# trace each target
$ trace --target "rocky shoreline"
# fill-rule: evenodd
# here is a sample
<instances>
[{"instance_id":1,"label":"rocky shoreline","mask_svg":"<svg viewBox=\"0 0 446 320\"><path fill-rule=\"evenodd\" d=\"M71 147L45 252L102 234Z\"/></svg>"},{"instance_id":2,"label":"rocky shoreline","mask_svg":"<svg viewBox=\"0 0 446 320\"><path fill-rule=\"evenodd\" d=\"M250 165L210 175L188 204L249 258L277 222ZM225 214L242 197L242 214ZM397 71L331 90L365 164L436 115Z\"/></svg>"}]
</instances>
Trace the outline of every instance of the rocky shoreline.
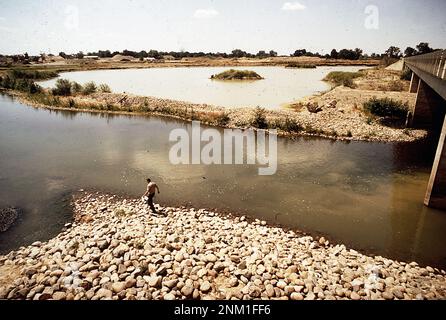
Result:
<instances>
[{"instance_id":1,"label":"rocky shoreline","mask_svg":"<svg viewBox=\"0 0 446 320\"><path fill-rule=\"evenodd\" d=\"M127 199L100 193L81 192L72 198L75 221L56 237L45 243L37 242L0 257L0 299L67 300L90 299L145 299L152 300L197 299L282 299L286 300L343 299L364 300L375 299L446 299L446 271L420 266L416 263L404 263L377 256L373 257L361 254L342 245L331 244L323 238L317 239L270 225L260 220L249 221L244 217L223 215L205 210L167 207L161 208L159 216L149 215L145 204L139 199Z\"/></svg>"}]
</instances>

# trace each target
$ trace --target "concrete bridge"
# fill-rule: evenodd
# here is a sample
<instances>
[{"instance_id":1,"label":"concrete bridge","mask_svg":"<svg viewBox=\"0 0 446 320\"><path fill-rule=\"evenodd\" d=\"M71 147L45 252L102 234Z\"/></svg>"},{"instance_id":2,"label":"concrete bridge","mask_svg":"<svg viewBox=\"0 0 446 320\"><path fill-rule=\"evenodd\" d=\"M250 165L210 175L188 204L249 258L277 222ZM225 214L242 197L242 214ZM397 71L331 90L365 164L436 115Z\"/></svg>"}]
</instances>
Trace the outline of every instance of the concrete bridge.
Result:
<instances>
[{"instance_id":1,"label":"concrete bridge","mask_svg":"<svg viewBox=\"0 0 446 320\"><path fill-rule=\"evenodd\" d=\"M428 206L446 210L446 103L446 50L441 50L432 53L406 58L404 60L404 66L412 71L412 77L410 87L410 92L417 93L416 103L413 109L409 113L407 124L408 127L428 129L437 134L438 138L438 146L424 202Z\"/></svg>"}]
</instances>

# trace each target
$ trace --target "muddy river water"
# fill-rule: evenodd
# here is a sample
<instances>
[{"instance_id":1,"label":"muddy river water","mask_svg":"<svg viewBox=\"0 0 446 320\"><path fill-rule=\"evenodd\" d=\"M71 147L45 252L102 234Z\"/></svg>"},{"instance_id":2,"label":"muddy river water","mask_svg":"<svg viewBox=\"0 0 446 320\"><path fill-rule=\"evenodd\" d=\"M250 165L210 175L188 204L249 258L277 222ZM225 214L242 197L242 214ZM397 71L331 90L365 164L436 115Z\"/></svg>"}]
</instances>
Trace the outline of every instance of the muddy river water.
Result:
<instances>
[{"instance_id":1,"label":"muddy river water","mask_svg":"<svg viewBox=\"0 0 446 320\"><path fill-rule=\"evenodd\" d=\"M55 236L71 217L69 202L71 192L81 189L96 189L139 197L145 190L145 178L149 176L159 184L162 193L155 201L167 204L185 204L246 214L310 232L324 234L329 238L355 248L393 258L446 267L446 254L444 247L446 240L446 213L424 207L423 199L435 150L426 143L414 144L352 142L338 142L316 138L278 139L278 172L271 176L258 176L258 166L246 165L174 165L169 162L168 154L172 144L168 139L170 131L178 128L191 129L191 123L156 117L125 116L53 111L25 106L7 96L0 96L0 207L13 206L23 208L23 214L11 229L0 235L0 252L4 253L37 240L45 240Z\"/></svg>"}]
</instances>

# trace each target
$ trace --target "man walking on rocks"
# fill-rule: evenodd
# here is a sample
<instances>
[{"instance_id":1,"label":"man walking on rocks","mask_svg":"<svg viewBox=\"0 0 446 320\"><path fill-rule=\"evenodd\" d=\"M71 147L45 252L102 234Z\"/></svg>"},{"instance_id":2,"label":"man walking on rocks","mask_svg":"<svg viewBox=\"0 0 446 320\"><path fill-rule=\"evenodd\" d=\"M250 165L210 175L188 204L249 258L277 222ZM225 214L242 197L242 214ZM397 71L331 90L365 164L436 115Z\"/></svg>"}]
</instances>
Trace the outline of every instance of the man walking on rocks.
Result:
<instances>
[{"instance_id":1,"label":"man walking on rocks","mask_svg":"<svg viewBox=\"0 0 446 320\"><path fill-rule=\"evenodd\" d=\"M146 191L143 196L144 197L148 196L147 203L153 213L157 213L153 203L153 199L155 195L155 191L157 191L159 195L160 191L159 188L156 183L152 182L150 178L148 178L147 181L147 187Z\"/></svg>"}]
</instances>

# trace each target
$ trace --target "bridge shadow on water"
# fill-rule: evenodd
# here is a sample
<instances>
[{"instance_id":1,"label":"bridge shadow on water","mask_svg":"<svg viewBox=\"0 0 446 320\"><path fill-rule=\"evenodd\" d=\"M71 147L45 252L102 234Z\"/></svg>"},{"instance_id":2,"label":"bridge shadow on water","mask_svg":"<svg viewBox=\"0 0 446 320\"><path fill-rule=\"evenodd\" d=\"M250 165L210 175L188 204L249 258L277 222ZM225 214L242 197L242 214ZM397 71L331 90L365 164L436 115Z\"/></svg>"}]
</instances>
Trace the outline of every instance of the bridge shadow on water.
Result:
<instances>
[{"instance_id":1,"label":"bridge shadow on water","mask_svg":"<svg viewBox=\"0 0 446 320\"><path fill-rule=\"evenodd\" d=\"M441 268L446 268L446 256L443 252L444 239L435 238L432 231L437 221L443 221L446 211L438 210L427 207L423 203L423 198L424 194L412 193L409 187L405 188L393 187L391 196L392 202L390 217L391 238L388 250L394 254L401 251L401 243L406 241L405 252L399 258L405 261L418 261L422 263ZM425 168L426 173L430 173L434 160L441 131L441 127L436 127L436 129L428 131L428 135L424 140L413 143L408 143L396 144L394 148L394 163L396 170L401 171L410 172L412 168ZM401 207L405 200L413 197L419 200L419 207L414 210L413 203L408 201L407 208ZM427 187L428 181L423 182ZM432 256L436 256L435 260L431 258ZM395 181L395 186L399 183ZM407 180L407 184L412 183Z\"/></svg>"}]
</instances>

